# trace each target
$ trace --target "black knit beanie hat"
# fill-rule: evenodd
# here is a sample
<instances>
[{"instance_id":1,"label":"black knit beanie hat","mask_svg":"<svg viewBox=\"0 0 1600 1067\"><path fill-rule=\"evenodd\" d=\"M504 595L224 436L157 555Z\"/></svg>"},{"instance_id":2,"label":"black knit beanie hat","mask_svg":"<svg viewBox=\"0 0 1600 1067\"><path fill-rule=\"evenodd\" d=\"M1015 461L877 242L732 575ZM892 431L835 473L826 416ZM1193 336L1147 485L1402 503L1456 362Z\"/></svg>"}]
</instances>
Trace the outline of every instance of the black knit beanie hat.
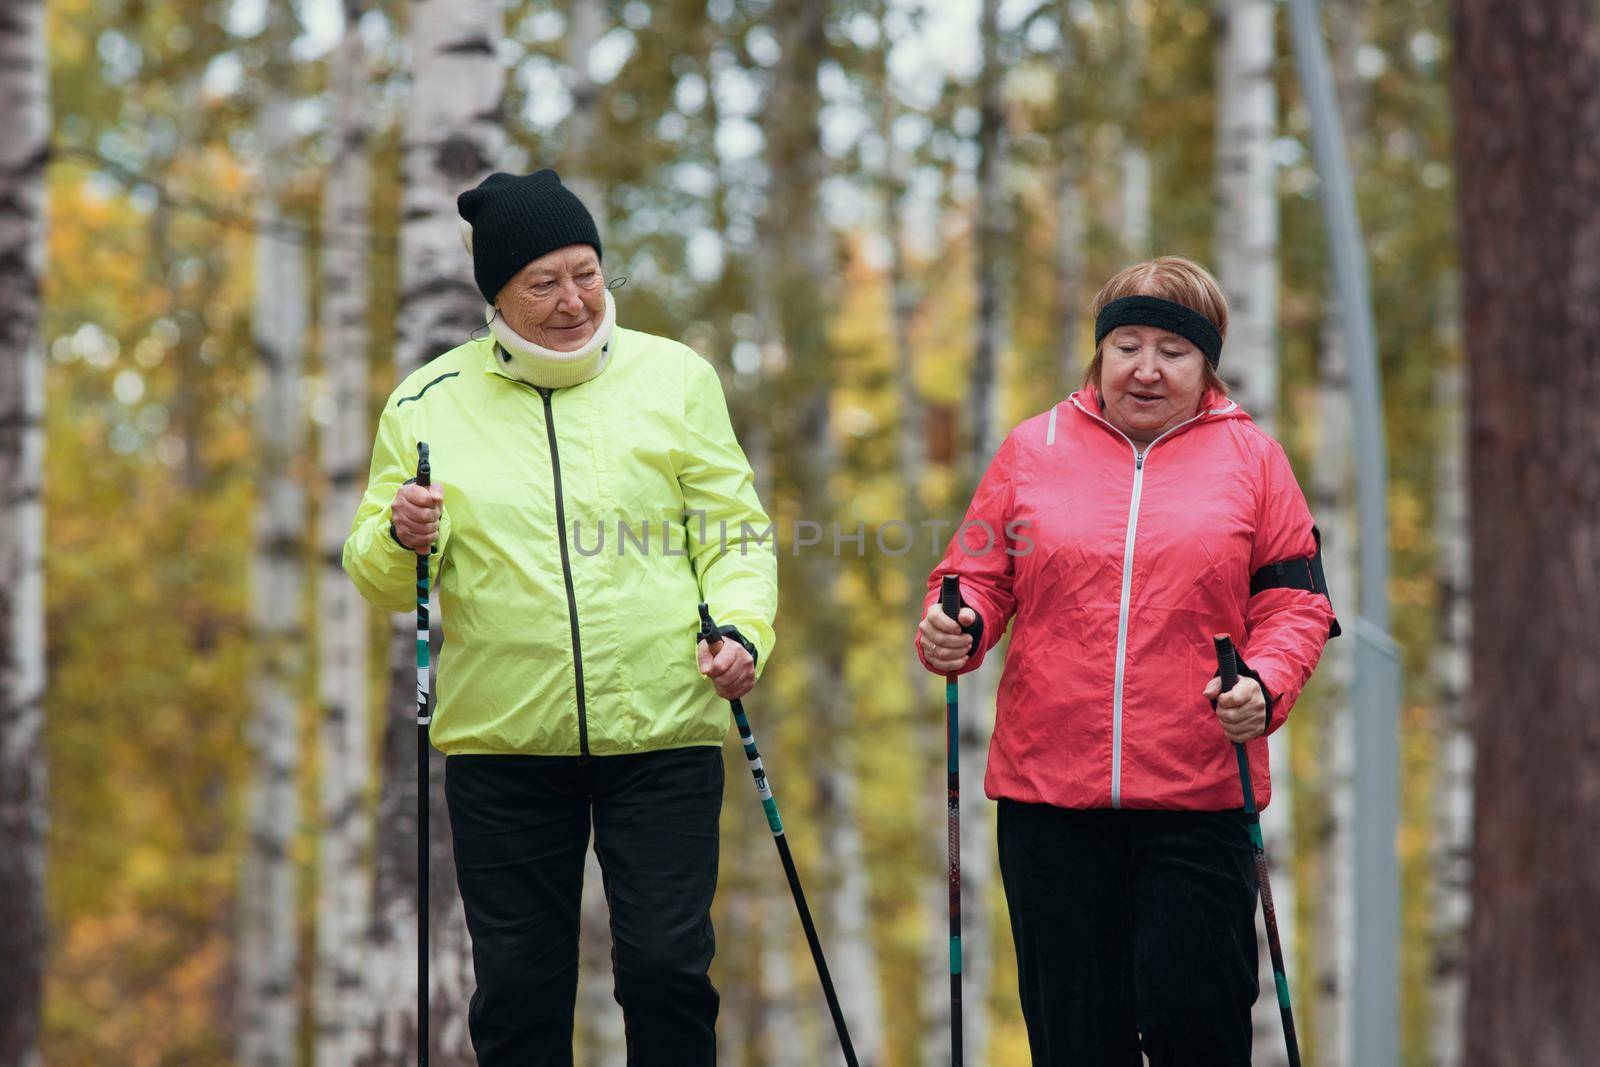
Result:
<instances>
[{"instance_id":1,"label":"black knit beanie hat","mask_svg":"<svg viewBox=\"0 0 1600 1067\"><path fill-rule=\"evenodd\" d=\"M503 286L528 263L556 249L575 244L589 244L601 255L601 241L593 218L578 197L562 184L556 170L545 169L523 176L494 172L476 187L460 194L457 200L458 213L471 229L469 244L473 258L475 281L486 302L492 305Z\"/></svg>"}]
</instances>

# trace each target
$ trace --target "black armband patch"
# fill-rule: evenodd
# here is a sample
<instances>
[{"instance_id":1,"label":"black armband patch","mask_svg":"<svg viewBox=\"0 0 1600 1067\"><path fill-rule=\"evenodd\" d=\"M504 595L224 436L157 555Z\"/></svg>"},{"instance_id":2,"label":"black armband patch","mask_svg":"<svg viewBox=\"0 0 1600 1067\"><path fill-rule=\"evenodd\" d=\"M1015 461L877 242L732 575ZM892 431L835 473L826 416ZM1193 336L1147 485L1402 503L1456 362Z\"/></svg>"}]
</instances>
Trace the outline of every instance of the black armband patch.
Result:
<instances>
[{"instance_id":1,"label":"black armband patch","mask_svg":"<svg viewBox=\"0 0 1600 1067\"><path fill-rule=\"evenodd\" d=\"M1313 534L1316 546L1313 556L1286 560L1265 565L1253 574L1250 581L1250 597L1273 588L1301 589L1320 595L1331 604L1331 598L1324 574L1320 543L1320 531L1313 526ZM1330 625L1329 639L1339 636L1342 631L1336 617Z\"/></svg>"}]
</instances>

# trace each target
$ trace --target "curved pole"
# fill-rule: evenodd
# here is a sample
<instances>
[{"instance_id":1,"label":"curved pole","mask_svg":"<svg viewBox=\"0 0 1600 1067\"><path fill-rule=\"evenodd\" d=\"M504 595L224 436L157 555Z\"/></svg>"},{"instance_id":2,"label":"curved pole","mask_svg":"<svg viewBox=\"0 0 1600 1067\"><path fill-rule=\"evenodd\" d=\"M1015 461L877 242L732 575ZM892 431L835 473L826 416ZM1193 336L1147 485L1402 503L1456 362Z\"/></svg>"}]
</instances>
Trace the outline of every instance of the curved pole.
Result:
<instances>
[{"instance_id":1,"label":"curved pole","mask_svg":"<svg viewBox=\"0 0 1600 1067\"><path fill-rule=\"evenodd\" d=\"M1359 524L1359 609L1350 628L1356 640L1352 701L1355 709L1355 959L1352 989L1352 1061L1368 1067L1391 1067L1398 1062L1398 1011L1399 873L1395 846L1398 820L1398 711L1401 683L1399 649L1389 632L1387 594L1388 571L1387 467L1380 378L1366 254L1355 201L1355 193L1316 0L1287 0L1293 49L1302 92L1311 117L1311 132L1342 329L1349 355L1356 444L1356 477Z\"/></svg>"}]
</instances>

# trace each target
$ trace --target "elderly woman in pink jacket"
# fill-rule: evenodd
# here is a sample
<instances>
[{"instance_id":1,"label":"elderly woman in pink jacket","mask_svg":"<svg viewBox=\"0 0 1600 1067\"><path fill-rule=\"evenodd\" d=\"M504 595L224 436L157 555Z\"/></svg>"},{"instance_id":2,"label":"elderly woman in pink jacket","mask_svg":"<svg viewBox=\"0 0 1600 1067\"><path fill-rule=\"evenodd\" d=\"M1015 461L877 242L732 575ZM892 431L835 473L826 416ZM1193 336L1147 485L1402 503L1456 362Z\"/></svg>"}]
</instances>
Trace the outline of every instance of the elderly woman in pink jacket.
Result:
<instances>
[{"instance_id":1,"label":"elderly woman in pink jacket","mask_svg":"<svg viewBox=\"0 0 1600 1067\"><path fill-rule=\"evenodd\" d=\"M1259 804L1272 796L1265 736L1282 725L1337 624L1322 579L1317 533L1284 451L1231 400L1217 370L1228 319L1225 299L1209 273L1189 260L1166 257L1125 269L1095 297L1095 353L1080 391L1010 432L981 481L962 527L933 575L917 644L925 666L938 673L972 671L1011 625L984 788L997 802L999 859L1018 956L1020 994L1035 1066L1140 1064L1141 1049L1151 1065L1249 1065L1252 1004L1258 993L1254 871L1233 741L1246 744ZM1231 633L1240 652L1240 684L1221 694L1212 636ZM965 607L951 620L936 603L940 579L957 575Z\"/></svg>"}]
</instances>

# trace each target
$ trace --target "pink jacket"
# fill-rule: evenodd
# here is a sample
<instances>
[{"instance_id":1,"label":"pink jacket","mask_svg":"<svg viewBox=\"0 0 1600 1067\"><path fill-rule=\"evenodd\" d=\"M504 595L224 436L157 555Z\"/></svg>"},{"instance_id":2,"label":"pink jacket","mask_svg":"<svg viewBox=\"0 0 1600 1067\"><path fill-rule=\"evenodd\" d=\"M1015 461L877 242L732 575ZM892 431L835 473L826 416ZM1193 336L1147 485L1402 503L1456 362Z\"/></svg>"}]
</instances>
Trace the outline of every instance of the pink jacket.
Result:
<instances>
[{"instance_id":1,"label":"pink jacket","mask_svg":"<svg viewBox=\"0 0 1600 1067\"><path fill-rule=\"evenodd\" d=\"M962 673L975 669L1016 616L1002 674L985 786L988 796L1069 808L1113 807L1218 810L1242 807L1237 760L1202 690L1217 671L1212 634L1228 632L1269 698L1269 732L1282 725L1337 625L1328 598L1320 592L1280 585L1251 594L1252 575L1286 560L1295 574L1309 574L1317 548L1311 515L1282 448L1228 398L1208 392L1198 415L1161 435L1139 459L1132 443L1101 416L1097 393L1086 388L1012 430L992 461L943 560L931 574L924 609L936 599L941 576L957 574L965 602L982 617L982 634ZM1271 799L1265 738L1247 742L1258 806Z\"/></svg>"}]
</instances>

